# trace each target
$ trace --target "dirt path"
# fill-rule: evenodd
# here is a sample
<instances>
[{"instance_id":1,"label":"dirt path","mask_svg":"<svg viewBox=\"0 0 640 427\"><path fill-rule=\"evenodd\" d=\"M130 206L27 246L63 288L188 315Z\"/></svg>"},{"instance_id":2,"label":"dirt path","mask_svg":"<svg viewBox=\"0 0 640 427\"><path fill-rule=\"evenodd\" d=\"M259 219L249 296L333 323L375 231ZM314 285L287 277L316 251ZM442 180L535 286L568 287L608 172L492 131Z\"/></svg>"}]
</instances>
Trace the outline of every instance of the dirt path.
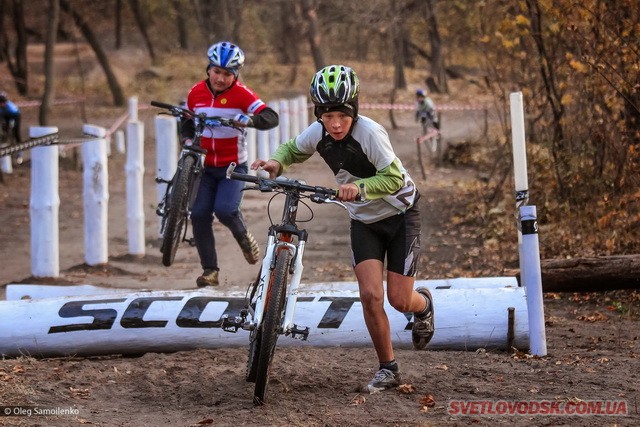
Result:
<instances>
[{"instance_id":1,"label":"dirt path","mask_svg":"<svg viewBox=\"0 0 640 427\"><path fill-rule=\"evenodd\" d=\"M252 385L243 381L247 349L237 348L143 355L135 358L114 356L38 360L26 357L0 361L0 405L72 409L71 415L0 417L0 424L63 426L86 424L102 426L293 425L341 426L378 425L528 425L632 426L640 424L638 413L640 357L637 314L609 309L617 302L624 304L624 293L589 297L556 294L545 298L549 357L539 358L488 349L475 352L453 351L416 352L404 347L395 352L408 387L370 396L360 391L377 368L372 347L346 348L285 347L277 350L268 394L273 404L255 409L251 402ZM78 171L61 171L61 276L55 283L93 284L123 288L192 289L199 269L194 248L181 247L174 267L162 267L154 234L157 222L152 207L155 201L153 152L146 152L147 255L140 259L127 256L123 156L114 154L110 160L110 262L108 268L88 268L83 265L82 215ZM475 175L474 171L427 167L427 180L421 180L424 253L419 279L474 275L479 270L498 276L503 272L473 232L454 225L464 201L455 194ZM314 206L315 218L308 226L311 236L302 282L355 280L348 263L348 223L345 212L333 206ZM0 218L0 256L4 260L0 283L37 281L29 277L29 196L15 190L29 187L28 167L23 167L11 179L16 185L0 187L2 207ZM625 402L628 416L544 416L531 414L475 416L451 415L457 404L509 401L524 404L544 402L571 407L589 401ZM222 268L222 290L243 289L257 271L247 265L226 229L216 227ZM415 156L414 123L404 120L399 130L390 132L396 150L415 178L419 177ZM268 199L264 194L247 193L243 210L253 232L261 238L267 224L265 212ZM291 170L289 176L303 176L309 183L331 186L333 181L327 167L317 159ZM443 130L453 139L470 130L458 122ZM0 324L2 328L19 328L15 325Z\"/></svg>"}]
</instances>

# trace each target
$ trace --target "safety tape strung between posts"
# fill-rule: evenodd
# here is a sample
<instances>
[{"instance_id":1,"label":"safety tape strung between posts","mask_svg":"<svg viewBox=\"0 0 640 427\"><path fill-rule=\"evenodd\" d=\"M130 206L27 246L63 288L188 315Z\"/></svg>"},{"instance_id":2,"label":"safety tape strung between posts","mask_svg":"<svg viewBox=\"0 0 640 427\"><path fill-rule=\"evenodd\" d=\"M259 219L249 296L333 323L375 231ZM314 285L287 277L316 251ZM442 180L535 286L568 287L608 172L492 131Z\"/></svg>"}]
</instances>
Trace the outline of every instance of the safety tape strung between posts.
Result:
<instances>
[{"instance_id":1,"label":"safety tape strung between posts","mask_svg":"<svg viewBox=\"0 0 640 427\"><path fill-rule=\"evenodd\" d=\"M416 108L415 104L401 104L379 103L363 103L359 104L359 109L398 110L415 110ZM435 107L437 111L455 111L478 110L486 110L489 108L485 105L477 104L460 105L448 104L439 104Z\"/></svg>"}]
</instances>

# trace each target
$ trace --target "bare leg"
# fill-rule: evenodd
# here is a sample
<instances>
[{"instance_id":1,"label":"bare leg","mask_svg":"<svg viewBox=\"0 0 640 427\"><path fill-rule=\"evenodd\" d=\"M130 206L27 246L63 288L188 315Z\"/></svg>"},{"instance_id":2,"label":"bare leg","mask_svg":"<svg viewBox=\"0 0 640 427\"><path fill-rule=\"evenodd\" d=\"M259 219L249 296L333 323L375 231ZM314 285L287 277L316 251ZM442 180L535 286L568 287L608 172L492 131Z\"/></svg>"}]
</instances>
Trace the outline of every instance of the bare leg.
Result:
<instances>
[{"instance_id":1,"label":"bare leg","mask_svg":"<svg viewBox=\"0 0 640 427\"><path fill-rule=\"evenodd\" d=\"M369 259L361 262L354 269L359 285L360 297L363 308L364 319L378 357L380 362L387 362L395 359L391 342L389 321L384 309L383 264L380 260Z\"/></svg>"},{"instance_id":2,"label":"bare leg","mask_svg":"<svg viewBox=\"0 0 640 427\"><path fill-rule=\"evenodd\" d=\"M421 313L426 307L426 302L424 296L414 290L415 281L415 277L404 276L394 272L387 272L387 294L390 305L399 311L404 313L413 312Z\"/></svg>"}]
</instances>

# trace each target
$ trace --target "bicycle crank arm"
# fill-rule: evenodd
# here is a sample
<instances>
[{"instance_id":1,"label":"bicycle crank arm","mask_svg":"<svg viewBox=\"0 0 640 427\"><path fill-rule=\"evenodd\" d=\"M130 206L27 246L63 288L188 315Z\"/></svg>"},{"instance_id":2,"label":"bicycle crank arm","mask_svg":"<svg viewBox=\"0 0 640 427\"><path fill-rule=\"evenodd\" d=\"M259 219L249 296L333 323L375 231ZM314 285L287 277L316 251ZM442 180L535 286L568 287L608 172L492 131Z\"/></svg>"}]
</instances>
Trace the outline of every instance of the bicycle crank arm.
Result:
<instances>
[{"instance_id":1,"label":"bicycle crank arm","mask_svg":"<svg viewBox=\"0 0 640 427\"><path fill-rule=\"evenodd\" d=\"M294 324L292 328L287 332L290 333L292 338L298 338L304 341L306 341L308 337L309 333L309 327L303 327L305 328L299 327L300 326Z\"/></svg>"}]
</instances>

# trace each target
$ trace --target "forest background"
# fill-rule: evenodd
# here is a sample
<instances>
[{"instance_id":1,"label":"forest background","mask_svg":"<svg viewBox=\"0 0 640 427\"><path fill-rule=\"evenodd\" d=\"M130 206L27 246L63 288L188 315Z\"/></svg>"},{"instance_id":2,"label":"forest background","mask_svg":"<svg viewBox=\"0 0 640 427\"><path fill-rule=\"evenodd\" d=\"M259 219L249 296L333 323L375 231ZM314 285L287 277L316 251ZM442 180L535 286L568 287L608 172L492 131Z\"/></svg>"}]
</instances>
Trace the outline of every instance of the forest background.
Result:
<instances>
[{"instance_id":1,"label":"forest background","mask_svg":"<svg viewBox=\"0 0 640 427\"><path fill-rule=\"evenodd\" d=\"M204 78L207 46L225 38L240 44L248 56L240 78L266 101L307 93L311 75L324 64L343 63L353 66L362 81L362 102L412 104L416 88L427 88L438 105L486 105L489 127L486 136L470 135L449 145L443 167L430 166L428 180L416 177L430 209L422 209L426 266L419 272L424 279L512 275L518 266L510 121L509 93L522 91L525 109L530 204L537 205L541 259L546 260L602 259L614 266L600 287L616 288L625 280L636 289L593 293L545 292L545 312L549 357L540 358L518 351L430 351L422 353L400 347L396 353L403 366L403 375L417 393L360 394L361 383L372 377L372 348L279 348L269 394L279 403L256 410L250 400L250 385L245 382L246 348L203 350L131 357L70 357L39 360L29 357L0 360L0 403L80 407L80 416L39 419L42 425L227 425L253 425L258 418L265 425L457 425L638 425L638 327L640 262L621 269L614 259L638 259L640 215L639 158L639 54L640 14L636 0L485 0L373 0L358 2L331 0L104 0L0 0L0 87L12 100L35 106L23 109L25 127L38 123L60 127L60 136L79 136L82 123L110 126L126 112L127 98L137 95L141 113L150 100L180 102L193 83ZM157 247L142 259L110 253L110 270L77 265L82 246L80 177L68 157L60 160L61 182L67 182L62 232L76 252L63 278L71 283L125 284L174 286L178 275L188 288L198 266L194 253L169 270L160 265ZM574 402L592 399L627 400L629 417L450 417L445 403L451 399ZM15 260L24 257L18 246L29 247L29 160L0 186L0 250L4 276ZM338 262L336 252L346 248L347 234L326 232L338 227L338 213L319 217L317 238L307 251L309 282L353 279L347 257ZM365 110L382 123L401 126L388 130L398 151L411 152L418 127L406 111ZM110 157L110 184L119 181L110 194L110 213L119 219L126 215L122 156ZM443 133L476 128L477 111L442 112ZM37 419L14 417L1 420L8 425L35 425ZM122 224L115 232L110 244L126 245ZM256 223L263 209L247 212ZM325 175L307 164L305 174ZM417 162L408 155L405 163L410 170ZM226 252L239 251L231 241ZM22 283L38 282L29 276Z\"/></svg>"},{"instance_id":2,"label":"forest background","mask_svg":"<svg viewBox=\"0 0 640 427\"><path fill-rule=\"evenodd\" d=\"M531 202L538 206L542 258L566 258L636 254L640 245L640 60L639 56L640 16L635 0L410 1L377 0L345 3L337 0L208 1L190 0L117 0L98 2L83 0L0 0L0 65L4 70L0 84L13 100L41 100L38 122L49 125L54 99L76 97L85 100L79 119L86 119L88 104L92 114L106 114L109 108L124 106L127 96L153 97L169 101L183 98L189 84L203 77L203 53L211 42L228 39L242 46L248 56L243 78L250 87L258 87L264 99L306 93L309 75L330 62L352 64L364 82L376 74L388 83L363 88L363 102L412 102L415 87L427 87L438 104L454 100L489 105L498 118L486 141L461 147L447 155L448 163L472 165L482 172L474 188L469 188L469 213L458 221L492 223L477 240L499 245L501 233L513 225L505 211L511 209L513 197L509 92L522 91L525 103ZM77 61L77 73L55 74L52 55L64 50ZM137 61L119 62L120 53L138 50ZM27 53L42 50L42 63L27 62ZM82 59L92 52L100 66L88 67Z\"/></svg>"}]
</instances>

